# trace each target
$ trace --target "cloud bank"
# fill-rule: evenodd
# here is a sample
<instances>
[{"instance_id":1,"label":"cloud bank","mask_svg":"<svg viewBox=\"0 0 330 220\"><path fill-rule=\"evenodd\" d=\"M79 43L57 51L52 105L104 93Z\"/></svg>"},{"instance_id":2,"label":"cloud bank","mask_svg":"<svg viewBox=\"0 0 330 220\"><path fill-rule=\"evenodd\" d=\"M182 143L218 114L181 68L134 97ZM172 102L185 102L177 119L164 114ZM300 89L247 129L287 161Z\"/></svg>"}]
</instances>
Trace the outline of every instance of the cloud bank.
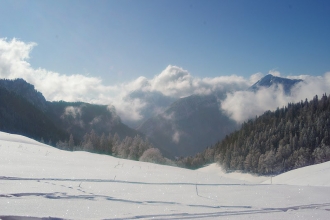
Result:
<instances>
[{"instance_id":1,"label":"cloud bank","mask_svg":"<svg viewBox=\"0 0 330 220\"><path fill-rule=\"evenodd\" d=\"M150 79L142 76L133 81L115 85L103 85L102 79L81 74L67 75L51 71L41 68L32 68L29 62L29 55L32 50L37 44L35 43L28 43L15 39L10 40L4 39L0 39L0 78L5 78L9 79L22 78L35 86L35 88L43 94L47 100L52 101L64 100L65 101L79 101L100 104L105 104L114 105L118 114L121 116L124 121L138 121L144 118L145 114L159 113L176 99L193 94L208 94L214 91L230 91L247 88L248 83L243 77L235 76L224 76L212 78L201 78L193 77L188 71L176 66L169 65L164 71Z\"/></svg>"},{"instance_id":2,"label":"cloud bank","mask_svg":"<svg viewBox=\"0 0 330 220\"><path fill-rule=\"evenodd\" d=\"M29 62L29 55L32 50L37 44L32 42L27 43L16 39L8 40L4 38L0 40L0 78L12 79L21 78L34 85L36 89L42 93L48 101L55 101L62 100L71 102L76 101L109 105L109 110L114 111L113 105L116 111L123 121L132 126L137 126L142 120L155 114L160 113L174 101L179 98L195 94L207 95L214 92L227 93L227 98L221 102L220 108L236 121L241 122L249 118L260 114L266 110L273 109L279 106L285 105L289 102L299 101L306 98L310 99L316 94L321 94L329 91L330 79L330 72L321 77L302 76L292 76L292 78L301 78L306 81L294 87L293 97L286 97L281 89L268 88L255 93L244 91L250 86L262 77L263 73L257 73L253 75L248 79L235 75L210 78L206 77L202 78L192 76L188 71L180 67L169 65L160 73L149 79L142 76L132 81L114 85L104 85L102 79L81 74L69 75L55 72L42 68L32 68ZM281 75L276 71L272 71L272 75ZM72 114L77 112L68 109Z\"/></svg>"},{"instance_id":3,"label":"cloud bank","mask_svg":"<svg viewBox=\"0 0 330 220\"><path fill-rule=\"evenodd\" d=\"M293 87L291 91L291 95L286 95L282 87L280 86L278 87L262 88L256 92L250 91L238 91L231 93L227 93L227 97L221 104L221 109L225 111L230 117L239 123L241 123L249 119L262 114L263 113L268 110L274 110L278 107L282 107L287 106L288 103L295 103L306 99L310 100L316 95L320 96L325 93L329 94L330 90L330 71L322 76L315 77L306 75L296 76L292 76L287 78L300 79L305 80L297 84Z\"/></svg>"}]
</instances>

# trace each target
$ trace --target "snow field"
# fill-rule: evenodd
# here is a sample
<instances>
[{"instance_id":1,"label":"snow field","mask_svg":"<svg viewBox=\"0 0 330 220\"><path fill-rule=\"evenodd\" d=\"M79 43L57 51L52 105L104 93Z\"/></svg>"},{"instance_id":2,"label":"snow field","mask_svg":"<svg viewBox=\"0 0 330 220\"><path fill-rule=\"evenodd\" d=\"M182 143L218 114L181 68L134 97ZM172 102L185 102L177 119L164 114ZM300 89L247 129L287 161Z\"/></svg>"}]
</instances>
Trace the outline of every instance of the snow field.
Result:
<instances>
[{"instance_id":1,"label":"snow field","mask_svg":"<svg viewBox=\"0 0 330 220\"><path fill-rule=\"evenodd\" d=\"M65 152L39 143L22 136L12 135L0 132L0 219L6 216L29 216L39 218L51 216L66 219L328 219L330 207L330 186L325 177L329 176L330 164L326 163L296 170L272 178L273 185L267 184L268 177L259 177L248 174L232 173L226 174L215 164L196 170L189 170L180 168L127 160L84 152ZM308 181L313 173L314 182L320 179L324 186L315 186Z\"/></svg>"}]
</instances>

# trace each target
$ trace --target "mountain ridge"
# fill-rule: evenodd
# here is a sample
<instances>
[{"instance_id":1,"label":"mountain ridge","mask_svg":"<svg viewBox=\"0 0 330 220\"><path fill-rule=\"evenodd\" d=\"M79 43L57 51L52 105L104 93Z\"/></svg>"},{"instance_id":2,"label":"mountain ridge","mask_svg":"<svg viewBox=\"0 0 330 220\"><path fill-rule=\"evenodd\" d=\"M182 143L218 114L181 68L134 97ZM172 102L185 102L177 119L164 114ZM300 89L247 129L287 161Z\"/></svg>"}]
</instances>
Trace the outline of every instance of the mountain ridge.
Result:
<instances>
[{"instance_id":1,"label":"mountain ridge","mask_svg":"<svg viewBox=\"0 0 330 220\"><path fill-rule=\"evenodd\" d=\"M222 140L227 135L239 128L239 124L235 122L221 109L220 104L226 97L226 93L215 92L208 95L192 95L179 99L171 104L165 111L155 116L148 119L136 129L144 133L147 137L155 142L160 147L167 150L176 156L185 156L194 155L199 152L203 151L207 147L213 145L217 142ZM293 86L302 81L278 77L269 74L264 77L247 89L255 92L264 87L268 88L272 86L278 87L281 85L286 92L286 95L290 95L291 90Z\"/></svg>"},{"instance_id":2,"label":"mountain ridge","mask_svg":"<svg viewBox=\"0 0 330 220\"><path fill-rule=\"evenodd\" d=\"M142 134L122 123L120 117L116 114L115 110L106 105L98 105L81 102L66 102L62 101L56 102L48 102L45 98L32 84L28 83L23 79L7 80L9 79L0 79L0 87L2 90L3 97L10 95L15 102L20 103L20 111L15 111L15 107L11 107L11 112L15 113L13 116L8 118L8 114L2 114L2 128L7 127L15 124L15 118L24 118L28 125L34 122L27 118L28 112L24 112L24 108L33 109L35 121L37 116L44 118L53 129L49 130L59 129L66 134L61 136L62 138L54 138L57 140L52 140L53 145L60 140L64 137L68 138L70 134L73 134L75 140L79 142L82 141L84 134L94 129L100 136L103 132L107 134L111 133L113 134L117 132L121 139L129 136L142 135ZM38 137L37 133L41 135L42 131L34 133L27 128L23 129L16 129L12 128L12 130L19 134L24 134L39 140L47 137L40 136ZM3 101L4 109L6 104L11 103Z\"/></svg>"},{"instance_id":3,"label":"mountain ridge","mask_svg":"<svg viewBox=\"0 0 330 220\"><path fill-rule=\"evenodd\" d=\"M68 134L57 126L55 124L44 112L21 96L0 86L0 130L12 133L24 135L39 141L42 139L47 143L51 144L55 144L58 140L62 139L66 139L70 136Z\"/></svg>"},{"instance_id":4,"label":"mountain ridge","mask_svg":"<svg viewBox=\"0 0 330 220\"><path fill-rule=\"evenodd\" d=\"M248 89L249 91L253 91L255 92L259 90L259 89L263 87L268 88L272 86L274 86L277 88L278 88L280 84L283 88L284 91L288 96L291 92L292 87L298 83L304 81L300 79L292 79L274 76L272 74L268 74L259 80L250 87Z\"/></svg>"},{"instance_id":5,"label":"mountain ridge","mask_svg":"<svg viewBox=\"0 0 330 220\"><path fill-rule=\"evenodd\" d=\"M9 91L13 92L22 97L35 106L44 112L47 111L47 102L45 98L42 94L42 93L36 90L34 86L34 85L31 84L26 82L23 78L18 78L13 80L4 79L0 79L0 87L2 87Z\"/></svg>"},{"instance_id":6,"label":"mountain ridge","mask_svg":"<svg viewBox=\"0 0 330 220\"><path fill-rule=\"evenodd\" d=\"M193 95L178 100L175 102L168 108L163 113L149 119L139 127L138 126L137 130L145 133L148 138L156 143L159 147L167 150L175 156L184 156L196 154L225 136L229 132L233 131L237 128L237 124L223 113L219 108L218 97L214 95L203 96Z\"/></svg>"},{"instance_id":7,"label":"mountain ridge","mask_svg":"<svg viewBox=\"0 0 330 220\"><path fill-rule=\"evenodd\" d=\"M153 102L145 108L143 114L150 115L157 108L157 104L162 103L161 108L165 108L162 112L152 117L147 119L135 130L124 124L116 113L115 109L105 105L95 105L82 102L66 102L62 101L54 102L50 102L45 99L41 93L35 90L34 86L21 79L14 80L0 80L0 86L1 86L20 95L47 115L56 126L64 130L68 135L72 133L77 141L82 141L84 134L94 131L100 134L118 133L120 137L141 135L145 134L154 145L162 150L163 153L168 157L193 155L199 152L221 140L227 135L238 128L239 124L230 119L228 115L221 110L220 104L226 97L226 93L215 92L208 95L193 95L178 99L169 104L173 99L160 94L143 94L143 100L148 100ZM278 86L282 85L289 95L291 88L303 80L295 80L278 77L269 74L258 81L249 88L250 91L256 91L264 87ZM135 91L126 98L130 99L141 98L139 91Z\"/></svg>"}]
</instances>

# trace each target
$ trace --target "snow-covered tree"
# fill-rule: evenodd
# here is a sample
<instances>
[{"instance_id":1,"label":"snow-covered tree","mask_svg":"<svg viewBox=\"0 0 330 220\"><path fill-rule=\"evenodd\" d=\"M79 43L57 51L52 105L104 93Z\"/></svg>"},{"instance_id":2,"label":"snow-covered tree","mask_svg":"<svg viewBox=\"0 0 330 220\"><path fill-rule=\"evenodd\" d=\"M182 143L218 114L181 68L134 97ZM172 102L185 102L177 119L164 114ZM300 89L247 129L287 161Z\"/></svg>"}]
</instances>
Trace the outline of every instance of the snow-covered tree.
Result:
<instances>
[{"instance_id":1,"label":"snow-covered tree","mask_svg":"<svg viewBox=\"0 0 330 220\"><path fill-rule=\"evenodd\" d=\"M155 148L148 148L150 149L146 150L140 158L140 161L149 162L153 163L164 164L165 162L165 160L161 153L159 149Z\"/></svg>"}]
</instances>

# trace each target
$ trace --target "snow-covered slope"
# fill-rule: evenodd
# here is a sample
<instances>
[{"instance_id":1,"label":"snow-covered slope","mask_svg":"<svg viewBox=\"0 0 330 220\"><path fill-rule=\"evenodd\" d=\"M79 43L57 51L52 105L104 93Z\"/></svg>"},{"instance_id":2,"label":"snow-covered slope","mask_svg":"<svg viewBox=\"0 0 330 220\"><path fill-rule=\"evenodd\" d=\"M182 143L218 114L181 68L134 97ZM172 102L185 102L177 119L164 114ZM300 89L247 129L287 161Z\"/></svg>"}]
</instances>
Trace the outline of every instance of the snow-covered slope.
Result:
<instances>
[{"instance_id":1,"label":"snow-covered slope","mask_svg":"<svg viewBox=\"0 0 330 220\"><path fill-rule=\"evenodd\" d=\"M223 171L221 167L214 163L202 168L198 169L198 171L231 179L241 180L246 181L250 183L275 184L280 184L302 186L323 186L330 187L330 162L326 162L321 164L313 165L301 168L284 173L277 176L269 177L271 176L261 176L253 175L248 173L234 172L227 173Z\"/></svg>"},{"instance_id":2,"label":"snow-covered slope","mask_svg":"<svg viewBox=\"0 0 330 220\"><path fill-rule=\"evenodd\" d=\"M287 172L277 176L273 177L272 180L269 179L264 182L266 184L270 184L271 182L274 184L301 185L299 186L325 186L330 187L330 162L326 162L324 163L301 168Z\"/></svg>"},{"instance_id":3,"label":"snow-covered slope","mask_svg":"<svg viewBox=\"0 0 330 220\"><path fill-rule=\"evenodd\" d=\"M198 169L199 172L207 173L211 175L214 175L231 179L240 180L246 181L250 183L260 183L265 181L270 178L266 176L261 176L253 175L248 173L234 172L227 173L219 166L215 163L214 163L212 164L211 164L202 168Z\"/></svg>"},{"instance_id":4,"label":"snow-covered slope","mask_svg":"<svg viewBox=\"0 0 330 220\"><path fill-rule=\"evenodd\" d=\"M3 132L0 132L0 140L1 142L5 141L10 142L14 142L30 144L45 146L48 146L29 138L19 135L11 134Z\"/></svg>"},{"instance_id":5,"label":"snow-covered slope","mask_svg":"<svg viewBox=\"0 0 330 220\"><path fill-rule=\"evenodd\" d=\"M257 184L265 177L255 177L247 175L219 173L220 168L214 165L195 171L172 167L127 160L84 152L66 152L39 143L21 136L0 133L0 219L9 219L13 217L23 219L27 216L38 218L45 218L52 217L70 219L236 219L328 219L330 207L330 187ZM316 175L315 179L328 174L329 170L325 169ZM302 183L305 178L299 178Z\"/></svg>"}]
</instances>

